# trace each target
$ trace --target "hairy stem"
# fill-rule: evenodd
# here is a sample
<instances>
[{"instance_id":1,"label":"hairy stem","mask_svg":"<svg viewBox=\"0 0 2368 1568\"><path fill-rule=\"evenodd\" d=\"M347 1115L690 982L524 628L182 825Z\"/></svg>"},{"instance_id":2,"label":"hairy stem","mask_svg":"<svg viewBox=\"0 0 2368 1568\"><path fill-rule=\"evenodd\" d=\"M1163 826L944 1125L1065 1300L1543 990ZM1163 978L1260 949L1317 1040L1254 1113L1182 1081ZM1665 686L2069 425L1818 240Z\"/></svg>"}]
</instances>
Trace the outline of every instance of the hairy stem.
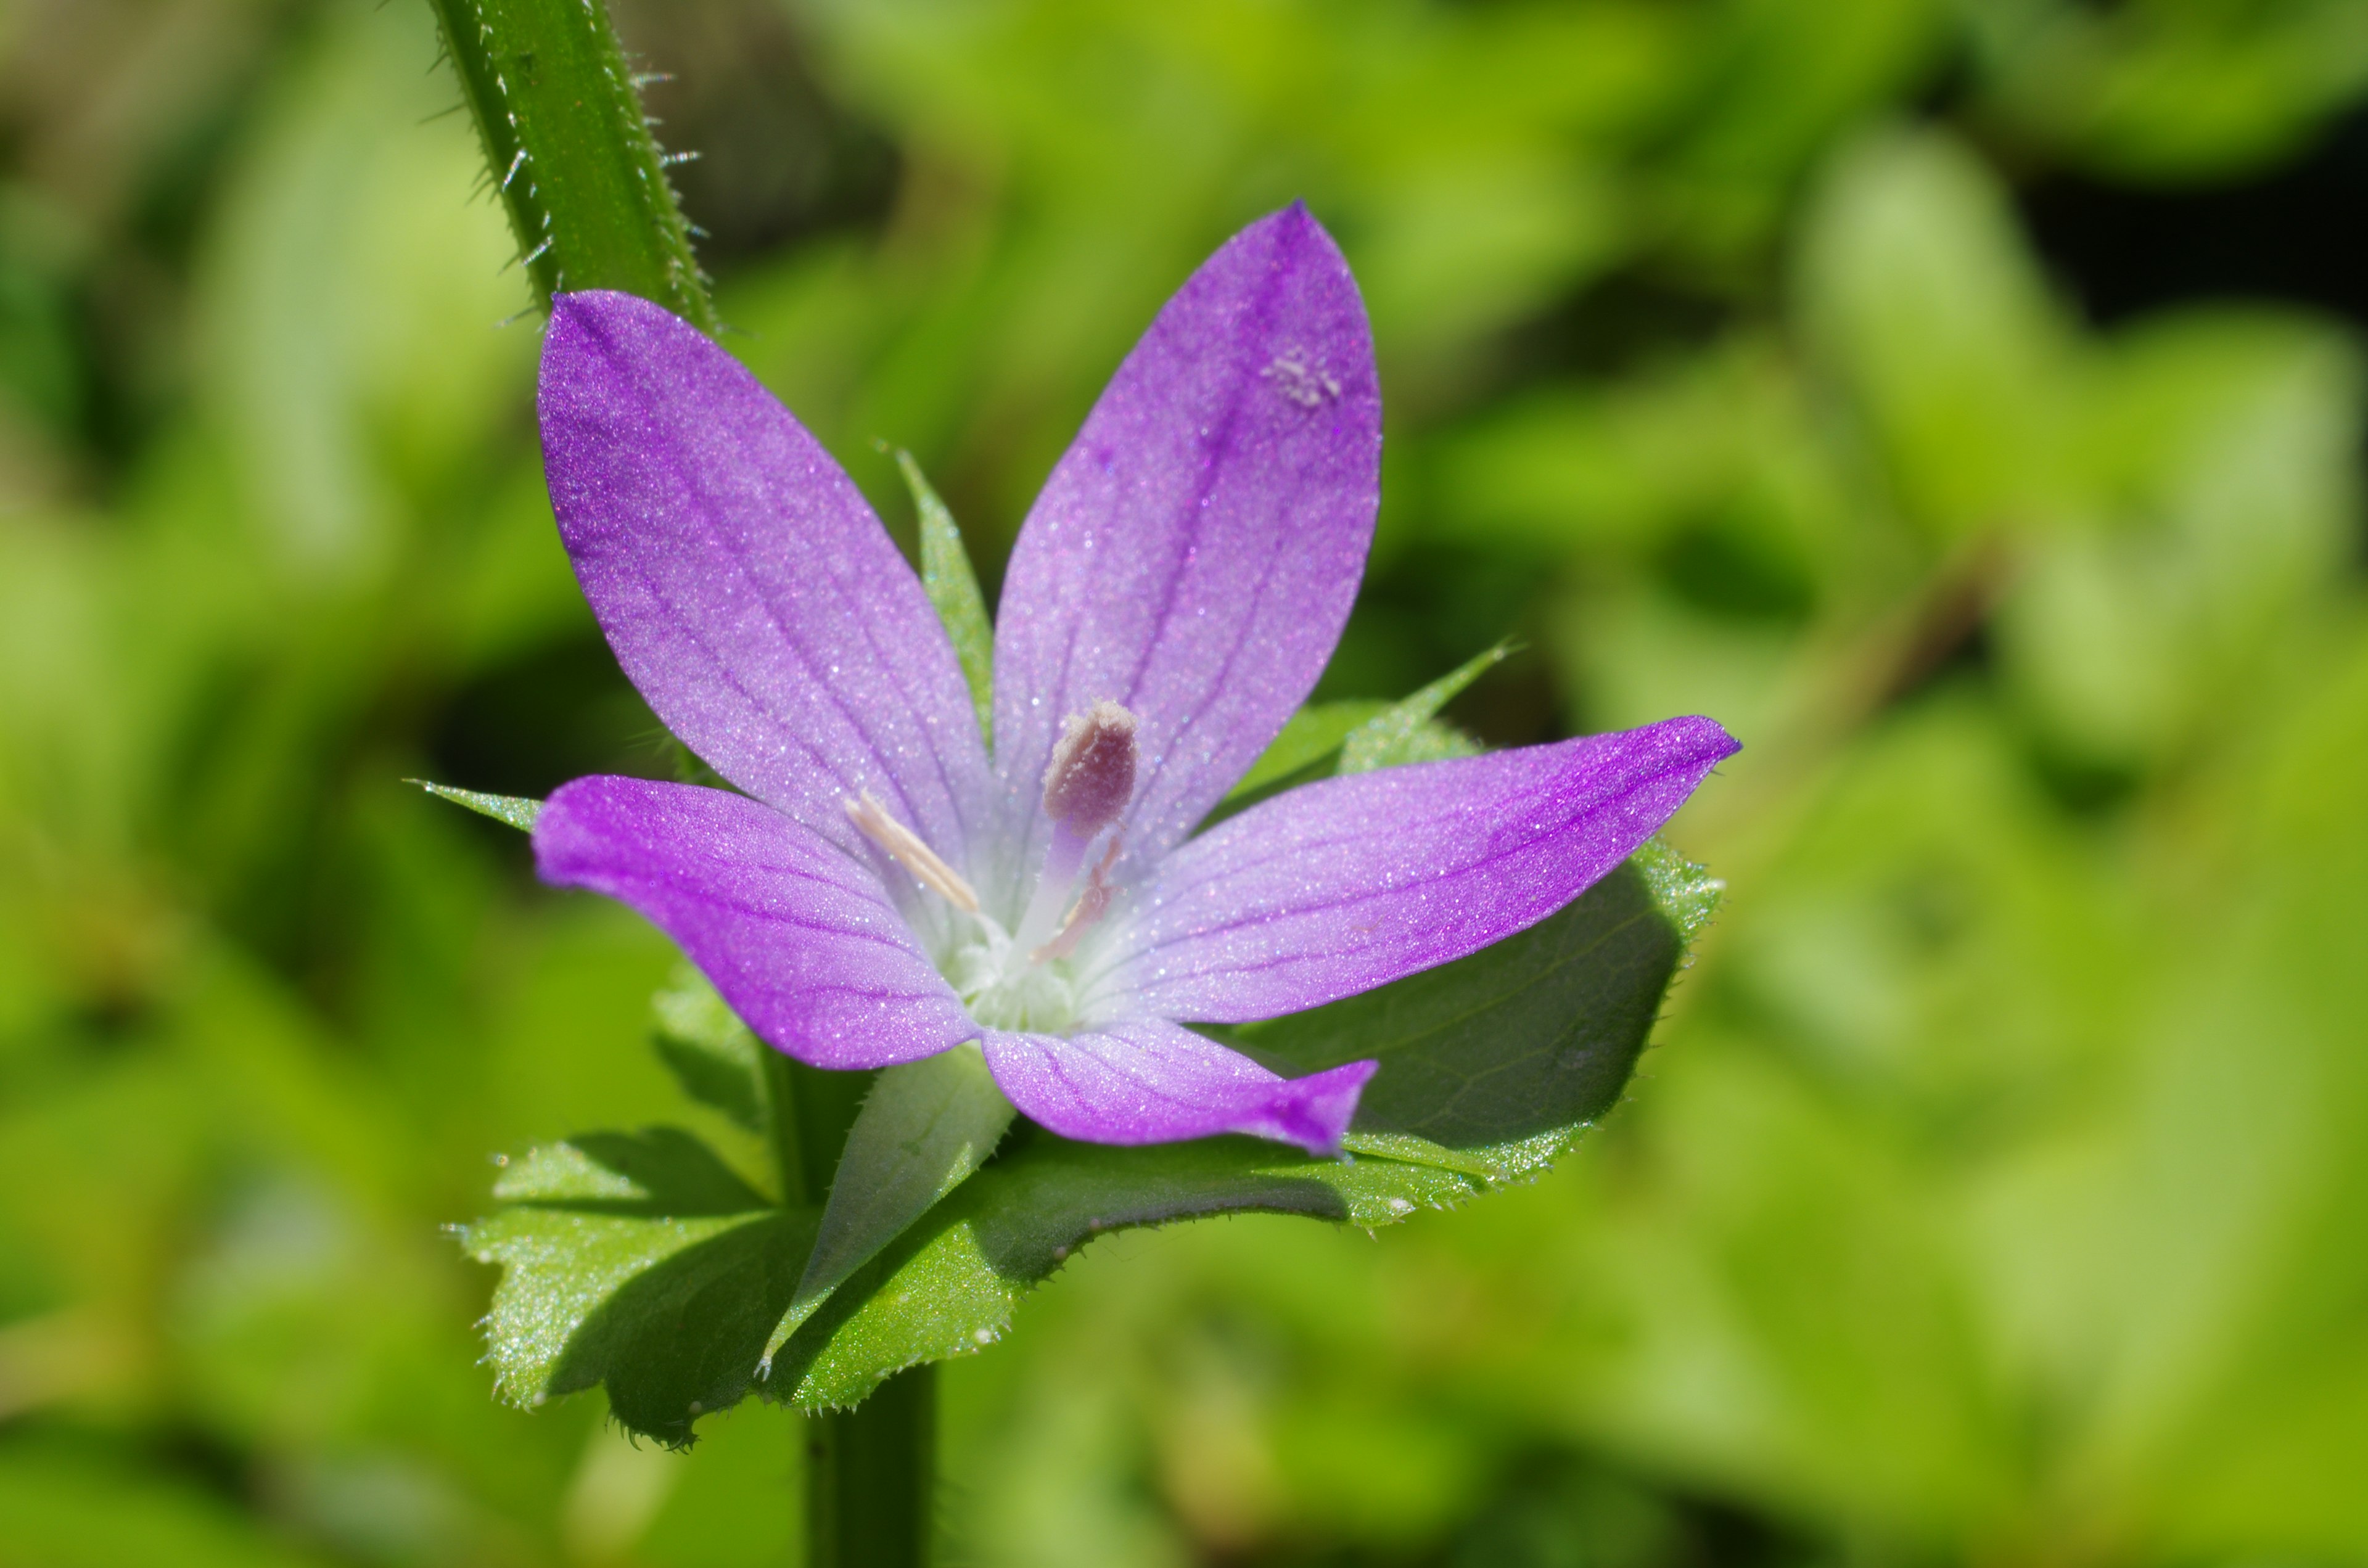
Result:
<instances>
[{"instance_id":1,"label":"hairy stem","mask_svg":"<svg viewBox=\"0 0 2368 1568\"><path fill-rule=\"evenodd\" d=\"M488 172L510 219L527 270L546 310L554 293L585 289L614 289L652 300L713 334L719 324L691 248L690 232L665 172L666 161L651 134L633 79L601 0L429 0L485 153Z\"/></svg>"},{"instance_id":2,"label":"hairy stem","mask_svg":"<svg viewBox=\"0 0 2368 1568\"><path fill-rule=\"evenodd\" d=\"M936 1438L936 1368L924 1364L893 1377L856 1408L807 1417L807 1568L921 1568L929 1560Z\"/></svg>"}]
</instances>

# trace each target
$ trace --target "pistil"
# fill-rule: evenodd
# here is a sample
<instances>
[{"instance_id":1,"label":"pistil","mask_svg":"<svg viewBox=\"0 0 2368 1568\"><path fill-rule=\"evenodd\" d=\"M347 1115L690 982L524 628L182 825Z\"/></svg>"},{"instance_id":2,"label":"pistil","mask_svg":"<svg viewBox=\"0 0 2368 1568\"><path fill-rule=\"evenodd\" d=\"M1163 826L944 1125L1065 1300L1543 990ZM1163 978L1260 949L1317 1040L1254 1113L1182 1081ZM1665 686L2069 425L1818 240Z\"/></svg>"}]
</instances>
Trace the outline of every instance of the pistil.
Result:
<instances>
[{"instance_id":1,"label":"pistil","mask_svg":"<svg viewBox=\"0 0 2368 1568\"><path fill-rule=\"evenodd\" d=\"M1136 715L1113 700L1104 699L1066 719L1043 778L1042 806L1054 829L1034 892L1014 938L1011 962L1039 963L1066 956L1110 902L1111 891L1107 878L1121 848L1117 826L1133 794L1138 756ZM1110 835L1107 846L1080 890L1076 881L1094 840L1107 830Z\"/></svg>"}]
</instances>

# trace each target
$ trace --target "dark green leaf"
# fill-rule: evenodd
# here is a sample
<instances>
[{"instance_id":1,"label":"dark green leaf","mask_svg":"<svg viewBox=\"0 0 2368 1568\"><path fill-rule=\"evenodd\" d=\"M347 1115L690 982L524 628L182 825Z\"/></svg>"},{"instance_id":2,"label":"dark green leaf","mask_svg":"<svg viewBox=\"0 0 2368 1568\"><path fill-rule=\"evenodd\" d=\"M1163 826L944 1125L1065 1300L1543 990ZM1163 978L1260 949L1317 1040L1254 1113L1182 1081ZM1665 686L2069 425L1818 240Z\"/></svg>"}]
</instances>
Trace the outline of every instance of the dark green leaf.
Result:
<instances>
[{"instance_id":1,"label":"dark green leaf","mask_svg":"<svg viewBox=\"0 0 2368 1568\"><path fill-rule=\"evenodd\" d=\"M1360 1102L1357 1133L1417 1139L1508 1176L1540 1168L1616 1101L1657 1014L1668 984L1715 904L1718 886L1656 840L1562 913L1467 958L1328 1006L1235 1031L1235 1041L1280 1070L1300 1074L1370 1056L1383 1064ZM1439 1157L1406 1142L1367 1142L1363 1147L1408 1158Z\"/></svg>"},{"instance_id":2,"label":"dark green leaf","mask_svg":"<svg viewBox=\"0 0 2368 1568\"><path fill-rule=\"evenodd\" d=\"M689 1443L697 1416L734 1403L751 1386L768 1335L784 1311L815 1230L814 1210L772 1208L692 1136L668 1128L589 1135L533 1151L507 1173L495 1190L511 1207L461 1232L470 1255L505 1269L486 1322L490 1356L501 1396L522 1405L605 1384L613 1415L630 1429L676 1446Z\"/></svg>"},{"instance_id":3,"label":"dark green leaf","mask_svg":"<svg viewBox=\"0 0 2368 1568\"><path fill-rule=\"evenodd\" d=\"M1084 1243L1104 1233L1207 1214L1248 1210L1301 1214L1370 1227L1399 1221L1424 1208L1444 1207L1483 1190L1481 1176L1388 1160L1326 1161L1255 1139L1224 1138L1132 1149L1071 1142L1033 1129L842 1286L771 1358L767 1394L805 1408L849 1405L901 1368L979 1349L1002 1335L1019 1300Z\"/></svg>"}]
</instances>

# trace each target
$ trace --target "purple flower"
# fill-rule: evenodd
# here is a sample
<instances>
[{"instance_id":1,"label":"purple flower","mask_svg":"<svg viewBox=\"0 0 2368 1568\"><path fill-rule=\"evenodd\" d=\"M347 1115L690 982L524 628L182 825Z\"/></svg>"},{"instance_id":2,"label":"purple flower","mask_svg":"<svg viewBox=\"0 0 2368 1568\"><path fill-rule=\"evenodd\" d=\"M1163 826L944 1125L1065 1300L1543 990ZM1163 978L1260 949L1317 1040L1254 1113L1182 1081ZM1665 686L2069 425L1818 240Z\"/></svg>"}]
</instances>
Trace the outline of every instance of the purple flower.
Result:
<instances>
[{"instance_id":1,"label":"purple flower","mask_svg":"<svg viewBox=\"0 0 2368 1568\"><path fill-rule=\"evenodd\" d=\"M1020 1111L1064 1136L1122 1144L1236 1131L1334 1150L1374 1062L1285 1080L1185 1025L1257 1020L1320 1005L1465 955L1562 909L1653 833L1736 743L1708 719L1309 783L1191 835L1306 697L1338 642L1360 575L1377 508L1381 411L1369 327L1347 265L1324 230L1297 205L1240 233L1187 281L1120 369L1032 508L1010 559L995 633L992 756L953 650L920 585L856 487L808 432L723 350L661 308L620 293L578 292L554 301L538 400L550 491L580 582L626 673L675 734L745 794L612 776L575 779L551 796L533 834L541 877L621 898L668 932L762 1039L813 1065L850 1070L906 1062L977 1040L997 1084Z\"/></svg>"}]
</instances>

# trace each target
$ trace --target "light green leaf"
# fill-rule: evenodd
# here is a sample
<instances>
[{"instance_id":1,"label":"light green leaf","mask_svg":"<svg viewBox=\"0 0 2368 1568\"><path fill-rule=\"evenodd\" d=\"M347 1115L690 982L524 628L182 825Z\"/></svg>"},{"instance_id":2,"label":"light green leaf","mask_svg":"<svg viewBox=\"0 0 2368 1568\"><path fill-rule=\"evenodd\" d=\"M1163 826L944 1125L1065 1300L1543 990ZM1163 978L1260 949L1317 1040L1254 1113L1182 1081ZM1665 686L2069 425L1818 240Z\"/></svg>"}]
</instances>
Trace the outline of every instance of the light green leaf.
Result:
<instances>
[{"instance_id":1,"label":"light green leaf","mask_svg":"<svg viewBox=\"0 0 2368 1568\"><path fill-rule=\"evenodd\" d=\"M522 831L531 831L543 805L541 801L529 798L502 796L463 790L418 779L405 780L416 784L427 792Z\"/></svg>"},{"instance_id":2,"label":"light green leaf","mask_svg":"<svg viewBox=\"0 0 2368 1568\"><path fill-rule=\"evenodd\" d=\"M993 685L992 680L993 631L979 585L953 517L908 451L899 449L894 455L913 496L917 515L923 585L952 643L973 703L983 736L992 743Z\"/></svg>"},{"instance_id":3,"label":"light green leaf","mask_svg":"<svg viewBox=\"0 0 2368 1568\"><path fill-rule=\"evenodd\" d=\"M495 1187L508 1208L460 1232L469 1255L504 1268L486 1323L498 1393L529 1407L553 1396L605 1385L612 1413L627 1428L677 1447L689 1443L695 1418L743 1398L755 1379L768 1335L785 1309L816 1225L814 1210L772 1208L691 1135L670 1129L586 1135L531 1152Z\"/></svg>"},{"instance_id":4,"label":"light green leaf","mask_svg":"<svg viewBox=\"0 0 2368 1568\"><path fill-rule=\"evenodd\" d=\"M821 1220L819 1233L791 1307L776 1332L768 1351L790 1335L836 1287L975 1172L1005 1133L1016 1111L994 1083L978 1044L971 1042L928 1059L882 1070L848 1134Z\"/></svg>"},{"instance_id":5,"label":"light green leaf","mask_svg":"<svg viewBox=\"0 0 2368 1568\"><path fill-rule=\"evenodd\" d=\"M764 1131L768 1112L763 1072L766 1049L695 969L679 966L671 984L653 996L654 1045L687 1096L723 1113L736 1124L755 1133Z\"/></svg>"},{"instance_id":6,"label":"light green leaf","mask_svg":"<svg viewBox=\"0 0 2368 1568\"><path fill-rule=\"evenodd\" d=\"M1459 731L1436 720L1438 711L1486 671L1514 652L1512 644L1502 642L1364 722L1344 737L1338 772L1345 775L1410 763L1475 755L1482 748Z\"/></svg>"}]
</instances>

